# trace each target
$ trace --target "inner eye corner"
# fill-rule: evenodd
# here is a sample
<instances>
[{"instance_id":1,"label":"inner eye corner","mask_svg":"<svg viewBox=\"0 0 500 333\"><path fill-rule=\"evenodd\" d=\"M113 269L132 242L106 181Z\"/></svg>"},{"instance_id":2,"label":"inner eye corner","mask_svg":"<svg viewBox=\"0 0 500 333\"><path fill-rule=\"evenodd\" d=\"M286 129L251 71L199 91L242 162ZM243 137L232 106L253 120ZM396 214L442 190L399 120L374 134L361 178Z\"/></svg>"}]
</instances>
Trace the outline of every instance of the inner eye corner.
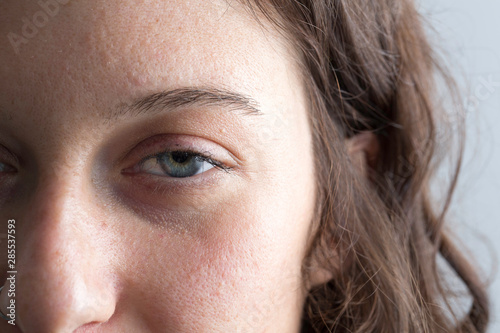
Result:
<instances>
[{"instance_id":1,"label":"inner eye corner","mask_svg":"<svg viewBox=\"0 0 500 333\"><path fill-rule=\"evenodd\" d=\"M3 173L16 173L17 171L17 169L15 167L5 163L1 163L0 161L0 172Z\"/></svg>"}]
</instances>

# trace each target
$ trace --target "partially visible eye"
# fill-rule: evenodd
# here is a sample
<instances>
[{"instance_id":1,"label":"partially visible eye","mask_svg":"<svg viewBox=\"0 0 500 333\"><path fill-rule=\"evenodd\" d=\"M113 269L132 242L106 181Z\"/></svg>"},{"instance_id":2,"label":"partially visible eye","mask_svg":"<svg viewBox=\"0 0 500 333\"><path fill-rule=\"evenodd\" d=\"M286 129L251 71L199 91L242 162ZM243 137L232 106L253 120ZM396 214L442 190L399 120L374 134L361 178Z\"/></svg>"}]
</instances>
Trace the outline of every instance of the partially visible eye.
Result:
<instances>
[{"instance_id":1,"label":"partially visible eye","mask_svg":"<svg viewBox=\"0 0 500 333\"><path fill-rule=\"evenodd\" d=\"M217 167L225 170L228 168L221 164L221 163L199 153L183 151L173 151L171 152L166 152L145 158L137 167L136 171L160 176L164 176L176 178L182 178L191 177L205 172L215 167Z\"/></svg>"},{"instance_id":2,"label":"partially visible eye","mask_svg":"<svg viewBox=\"0 0 500 333\"><path fill-rule=\"evenodd\" d=\"M3 163L0 162L0 173L8 173L15 172L16 170L15 168L7 164Z\"/></svg>"}]
</instances>

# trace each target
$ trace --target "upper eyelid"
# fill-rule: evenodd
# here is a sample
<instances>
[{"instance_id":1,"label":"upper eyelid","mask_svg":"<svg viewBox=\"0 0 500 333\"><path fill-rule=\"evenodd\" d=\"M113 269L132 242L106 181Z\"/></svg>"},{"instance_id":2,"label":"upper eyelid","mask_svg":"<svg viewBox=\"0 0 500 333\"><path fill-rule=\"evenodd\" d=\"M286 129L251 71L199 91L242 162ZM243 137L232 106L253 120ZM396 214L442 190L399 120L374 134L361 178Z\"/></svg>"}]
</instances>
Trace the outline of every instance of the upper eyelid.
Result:
<instances>
[{"instance_id":1,"label":"upper eyelid","mask_svg":"<svg viewBox=\"0 0 500 333\"><path fill-rule=\"evenodd\" d=\"M174 152L185 152L193 155L194 156L200 157L208 159L212 159L211 154L204 153L196 151L189 149L173 149L169 150L165 150L154 154L150 154L140 160L142 161L138 162L141 163L151 158L157 158L162 155Z\"/></svg>"},{"instance_id":2,"label":"upper eyelid","mask_svg":"<svg viewBox=\"0 0 500 333\"><path fill-rule=\"evenodd\" d=\"M163 153L178 151L190 152L194 155L200 155L205 157L205 160L211 160L213 165L222 170L231 170L239 165L239 160L224 147L218 143L209 139L190 134L183 134L157 133L143 139L126 149L127 152L120 156L113 164L123 171L137 169L143 162L150 158L155 158Z\"/></svg>"}]
</instances>

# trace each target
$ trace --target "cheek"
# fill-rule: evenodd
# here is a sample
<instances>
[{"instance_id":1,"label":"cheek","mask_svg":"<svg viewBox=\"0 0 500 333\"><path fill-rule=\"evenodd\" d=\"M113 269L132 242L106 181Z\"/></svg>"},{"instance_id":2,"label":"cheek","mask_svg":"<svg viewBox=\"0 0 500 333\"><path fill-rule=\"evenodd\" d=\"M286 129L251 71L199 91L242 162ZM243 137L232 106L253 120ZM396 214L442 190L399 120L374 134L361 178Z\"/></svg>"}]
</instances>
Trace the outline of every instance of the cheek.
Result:
<instances>
[{"instance_id":1,"label":"cheek","mask_svg":"<svg viewBox=\"0 0 500 333\"><path fill-rule=\"evenodd\" d=\"M154 227L142 220L126 224L132 227L126 233L132 238L132 230L141 236L140 240L132 243L122 244L122 260L127 262L127 291L130 301L154 329L181 332L208 331L241 332L261 331L266 326L270 332L292 332L298 327L304 298L301 282L301 265L304 257L310 223L313 216L315 196L313 156L305 112L281 122L272 122L272 136L259 135L261 147L255 154L260 157L256 163L248 166L244 173L231 183L227 183L203 197L203 209L194 212L187 210L182 213L176 209L171 210L171 220L175 220L175 227L169 228ZM136 225L142 225L142 231L138 233Z\"/></svg>"},{"instance_id":2,"label":"cheek","mask_svg":"<svg viewBox=\"0 0 500 333\"><path fill-rule=\"evenodd\" d=\"M188 327L195 331L197 327L215 327L219 330L234 331L246 326L256 327L289 317L292 313L295 318L299 318L303 296L300 286L300 271L311 213L309 200L297 200L299 194L294 189L296 185L284 186L274 176L274 181L256 182L245 191L196 217L196 222L200 227L186 231L172 230L155 231L146 238L132 246L128 243L126 258L137 262L128 269L132 272L129 292L136 295L134 301L151 323L162 325L168 324L173 331L181 331Z\"/></svg>"}]
</instances>

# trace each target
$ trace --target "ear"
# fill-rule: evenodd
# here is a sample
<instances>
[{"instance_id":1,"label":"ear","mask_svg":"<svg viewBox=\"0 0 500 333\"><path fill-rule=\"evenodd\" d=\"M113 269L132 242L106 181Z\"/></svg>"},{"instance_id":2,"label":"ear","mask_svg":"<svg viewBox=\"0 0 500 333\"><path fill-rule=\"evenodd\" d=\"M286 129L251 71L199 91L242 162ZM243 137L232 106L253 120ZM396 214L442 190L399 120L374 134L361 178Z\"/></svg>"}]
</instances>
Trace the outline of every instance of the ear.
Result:
<instances>
[{"instance_id":1,"label":"ear","mask_svg":"<svg viewBox=\"0 0 500 333\"><path fill-rule=\"evenodd\" d=\"M362 132L346 140L346 146L349 157L353 165L361 175L368 177L368 168L375 168L380 148L378 139L376 135L370 132ZM321 264L317 261L316 257L313 253L309 268L310 269L309 282L308 288L309 288L323 284L334 278L332 272L323 268ZM332 260L336 261L333 257Z\"/></svg>"},{"instance_id":2,"label":"ear","mask_svg":"<svg viewBox=\"0 0 500 333\"><path fill-rule=\"evenodd\" d=\"M309 269L308 283L306 286L307 290L310 290L312 288L326 283L334 277L333 273L323 267L318 262L315 256L313 256L311 262ZM332 259L336 262L338 260Z\"/></svg>"},{"instance_id":3,"label":"ear","mask_svg":"<svg viewBox=\"0 0 500 333\"><path fill-rule=\"evenodd\" d=\"M347 152L355 168L363 175L367 177L368 175L368 168L375 168L380 148L378 139L376 135L371 132L361 132L346 140Z\"/></svg>"}]
</instances>

